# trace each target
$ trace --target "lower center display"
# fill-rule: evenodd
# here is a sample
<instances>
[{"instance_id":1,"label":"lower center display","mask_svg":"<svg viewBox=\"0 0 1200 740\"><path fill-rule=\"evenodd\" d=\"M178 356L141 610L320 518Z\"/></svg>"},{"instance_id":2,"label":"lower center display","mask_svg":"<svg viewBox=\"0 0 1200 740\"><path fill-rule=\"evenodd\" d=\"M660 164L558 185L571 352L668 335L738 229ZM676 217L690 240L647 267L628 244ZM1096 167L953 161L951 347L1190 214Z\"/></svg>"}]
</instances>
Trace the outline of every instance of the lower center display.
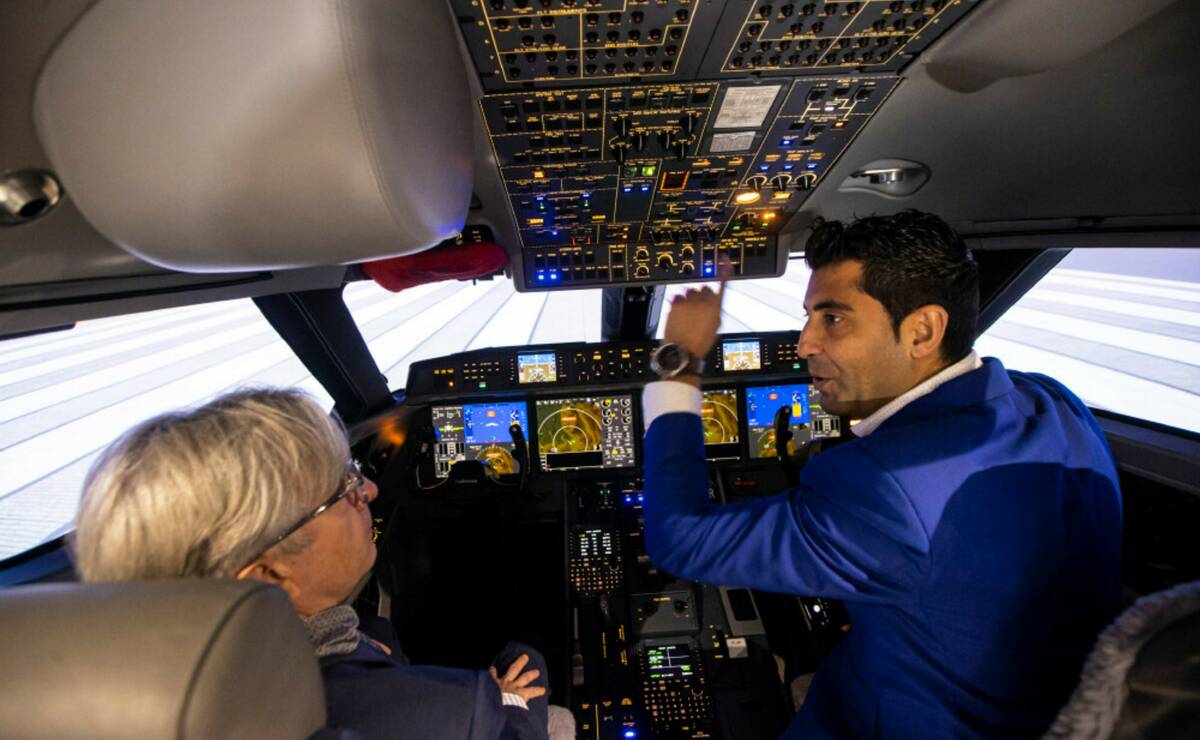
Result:
<instances>
[{"instance_id":1,"label":"lower center display","mask_svg":"<svg viewBox=\"0 0 1200 740\"><path fill-rule=\"evenodd\" d=\"M593 468L620 468L633 466L635 462L632 409L632 395L612 395L540 400L536 401L537 443L542 470L553 471Z\"/></svg>"}]
</instances>

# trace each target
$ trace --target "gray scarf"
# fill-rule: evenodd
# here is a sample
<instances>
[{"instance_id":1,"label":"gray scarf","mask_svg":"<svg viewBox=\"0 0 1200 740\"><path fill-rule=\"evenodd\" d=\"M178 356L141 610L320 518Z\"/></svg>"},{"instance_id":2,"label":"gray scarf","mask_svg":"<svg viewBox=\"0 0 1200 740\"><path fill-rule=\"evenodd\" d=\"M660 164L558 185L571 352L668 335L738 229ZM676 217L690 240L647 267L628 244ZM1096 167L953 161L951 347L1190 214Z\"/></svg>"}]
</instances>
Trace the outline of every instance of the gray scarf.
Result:
<instances>
[{"instance_id":1,"label":"gray scarf","mask_svg":"<svg viewBox=\"0 0 1200 740\"><path fill-rule=\"evenodd\" d=\"M353 608L348 605L340 605L322 611L303 620L310 641L318 658L350 654L355 650L364 636L358 629L359 619Z\"/></svg>"}]
</instances>

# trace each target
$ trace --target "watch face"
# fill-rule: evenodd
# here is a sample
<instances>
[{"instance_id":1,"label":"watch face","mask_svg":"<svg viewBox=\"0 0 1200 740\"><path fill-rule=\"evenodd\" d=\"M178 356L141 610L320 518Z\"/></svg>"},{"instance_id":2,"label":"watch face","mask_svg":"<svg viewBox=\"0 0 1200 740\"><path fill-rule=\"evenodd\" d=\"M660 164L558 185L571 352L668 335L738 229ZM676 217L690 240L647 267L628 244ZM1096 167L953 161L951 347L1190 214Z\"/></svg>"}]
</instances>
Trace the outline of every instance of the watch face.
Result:
<instances>
[{"instance_id":1,"label":"watch face","mask_svg":"<svg viewBox=\"0 0 1200 740\"><path fill-rule=\"evenodd\" d=\"M657 365L656 371L663 374L671 375L675 374L686 366L688 359L685 354L678 346L671 344L665 344L654 353L653 358Z\"/></svg>"}]
</instances>

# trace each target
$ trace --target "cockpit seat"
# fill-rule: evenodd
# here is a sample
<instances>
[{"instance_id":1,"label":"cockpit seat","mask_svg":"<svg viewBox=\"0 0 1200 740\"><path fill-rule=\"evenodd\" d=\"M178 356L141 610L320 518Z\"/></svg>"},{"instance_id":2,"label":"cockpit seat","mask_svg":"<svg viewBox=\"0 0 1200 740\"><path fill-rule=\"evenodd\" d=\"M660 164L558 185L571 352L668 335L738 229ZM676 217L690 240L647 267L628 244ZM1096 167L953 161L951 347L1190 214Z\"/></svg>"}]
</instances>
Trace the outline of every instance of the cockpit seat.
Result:
<instances>
[{"instance_id":1,"label":"cockpit seat","mask_svg":"<svg viewBox=\"0 0 1200 740\"><path fill-rule=\"evenodd\" d=\"M0 591L0 661L4 675L4 690L0 694L0 737L28 740L86 738L258 738L350 738L356 736L323 729L326 721L324 691L318 666L304 629L283 591L267 585L228 580L187 580L183 581L43 584Z\"/></svg>"},{"instance_id":2,"label":"cockpit seat","mask_svg":"<svg viewBox=\"0 0 1200 740\"><path fill-rule=\"evenodd\" d=\"M1200 736L1200 581L1193 581L1139 599L1102 633L1084 665L1081 682L1048 731L1045 740L1133 740L1137 738L1179 738Z\"/></svg>"}]
</instances>

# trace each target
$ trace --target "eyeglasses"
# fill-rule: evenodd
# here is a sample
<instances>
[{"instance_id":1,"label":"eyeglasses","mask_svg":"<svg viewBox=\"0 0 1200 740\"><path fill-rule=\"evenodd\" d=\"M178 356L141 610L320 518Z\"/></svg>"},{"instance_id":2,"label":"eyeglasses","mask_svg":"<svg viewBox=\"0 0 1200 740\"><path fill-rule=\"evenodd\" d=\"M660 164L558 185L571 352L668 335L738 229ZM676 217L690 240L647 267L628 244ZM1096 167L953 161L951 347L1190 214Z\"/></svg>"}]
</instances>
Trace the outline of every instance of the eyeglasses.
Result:
<instances>
[{"instance_id":1,"label":"eyeglasses","mask_svg":"<svg viewBox=\"0 0 1200 740\"><path fill-rule=\"evenodd\" d=\"M338 503L341 499L346 498L354 506L366 506L369 502L369 494L365 486L366 480L357 463L352 460L347 464L346 475L344 481L336 493L304 517L288 528L247 561L248 564L254 562L266 552L280 543L317 517Z\"/></svg>"}]
</instances>

